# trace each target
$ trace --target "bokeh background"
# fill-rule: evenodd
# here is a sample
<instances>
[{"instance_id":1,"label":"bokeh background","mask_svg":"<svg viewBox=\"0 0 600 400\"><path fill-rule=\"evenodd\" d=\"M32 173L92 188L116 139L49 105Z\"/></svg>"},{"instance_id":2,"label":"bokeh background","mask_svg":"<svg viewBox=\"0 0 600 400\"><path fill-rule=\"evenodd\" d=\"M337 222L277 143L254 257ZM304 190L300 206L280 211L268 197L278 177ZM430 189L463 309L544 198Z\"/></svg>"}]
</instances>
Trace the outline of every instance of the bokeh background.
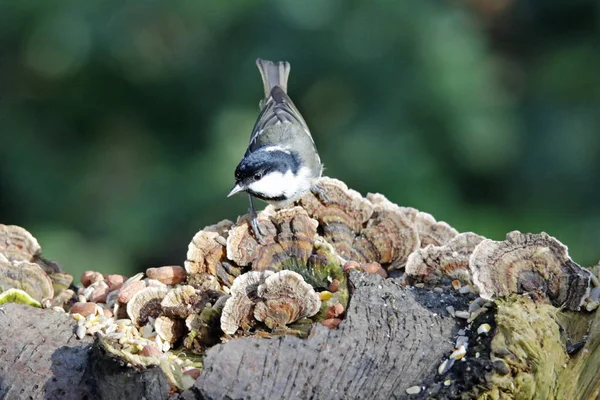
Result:
<instances>
[{"instance_id":1,"label":"bokeh background","mask_svg":"<svg viewBox=\"0 0 600 400\"><path fill-rule=\"evenodd\" d=\"M209 1L197 0L145 1L7 0L0 2L0 223L23 225L39 239L46 257L57 260L74 275L88 269L128 275L148 267L183 263L188 244L195 232L204 226L246 212L246 196L225 197L233 182L233 171L243 153L257 114L262 87L254 62L257 57L290 60L292 67L290 93L311 127L329 176L337 177L361 192L382 192L396 203L421 209L463 231L474 231L497 240L513 229L532 232L547 231L568 245L574 260L586 266L600 259L600 3L596 0L472 0L468 1L248 0Z\"/></svg>"}]
</instances>

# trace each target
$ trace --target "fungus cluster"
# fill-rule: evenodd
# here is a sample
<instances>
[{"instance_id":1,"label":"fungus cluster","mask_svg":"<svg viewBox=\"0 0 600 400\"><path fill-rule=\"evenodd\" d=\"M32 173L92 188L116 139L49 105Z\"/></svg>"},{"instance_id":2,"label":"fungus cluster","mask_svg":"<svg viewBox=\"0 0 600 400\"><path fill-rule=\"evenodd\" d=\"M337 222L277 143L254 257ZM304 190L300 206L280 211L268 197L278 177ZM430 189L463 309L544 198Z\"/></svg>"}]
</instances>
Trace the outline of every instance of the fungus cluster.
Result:
<instances>
[{"instance_id":1,"label":"fungus cluster","mask_svg":"<svg viewBox=\"0 0 600 400\"><path fill-rule=\"evenodd\" d=\"M160 365L178 391L189 387L201 368L201 357L212 345L238 337L268 337L285 334L306 337L315 323L334 329L341 324L349 303L347 272L352 269L403 279L406 284L432 287L449 283L481 296L467 312L448 310L451 314L471 322L491 307L496 298L525 293L538 300L575 311L585 304L589 311L599 305L600 289L589 290L595 275L571 261L565 246L547 234L509 233L505 241L493 241L471 232L460 233L447 224L413 208L397 206L380 194L360 195L336 179L322 178L315 193L309 193L292 208L277 210L270 206L257 215L263 239L260 243L254 237L248 214L235 221L222 221L196 233L189 244L184 266L167 266L151 268L130 278L87 271L81 276L82 287L74 287L72 275L61 272L57 265L44 259L36 239L21 227L0 225L0 301L19 301L68 313L77 321L76 336L96 335L100 346L131 365ZM464 348L444 365L444 371L464 355ZM489 333L491 325L481 324L477 330L481 334Z\"/></svg>"},{"instance_id":2,"label":"fungus cluster","mask_svg":"<svg viewBox=\"0 0 600 400\"><path fill-rule=\"evenodd\" d=\"M0 304L6 302L20 302L39 307L43 305L47 308L54 306L59 307L65 306L74 297L74 291L70 289L73 279L71 275L61 272L58 265L45 259L41 255L41 248L37 240L26 230L18 226L0 224Z\"/></svg>"}]
</instances>

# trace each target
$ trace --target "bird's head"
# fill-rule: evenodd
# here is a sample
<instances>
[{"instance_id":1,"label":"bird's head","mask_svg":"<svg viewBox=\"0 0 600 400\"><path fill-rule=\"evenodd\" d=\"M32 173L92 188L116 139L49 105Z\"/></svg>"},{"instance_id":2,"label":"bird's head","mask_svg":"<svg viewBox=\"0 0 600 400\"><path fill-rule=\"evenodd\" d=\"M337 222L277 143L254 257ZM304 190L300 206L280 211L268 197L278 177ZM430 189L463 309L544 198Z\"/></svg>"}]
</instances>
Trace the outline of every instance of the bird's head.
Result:
<instances>
[{"instance_id":1,"label":"bird's head","mask_svg":"<svg viewBox=\"0 0 600 400\"><path fill-rule=\"evenodd\" d=\"M258 198L268 201L280 201L288 199L288 197L296 192L299 183L298 180L303 178L299 175L301 167L297 156L292 152L276 146L271 146L259 149L254 152L247 154L238 165L235 171L235 176L236 184L228 195L228 197L239 192L245 191Z\"/></svg>"}]
</instances>

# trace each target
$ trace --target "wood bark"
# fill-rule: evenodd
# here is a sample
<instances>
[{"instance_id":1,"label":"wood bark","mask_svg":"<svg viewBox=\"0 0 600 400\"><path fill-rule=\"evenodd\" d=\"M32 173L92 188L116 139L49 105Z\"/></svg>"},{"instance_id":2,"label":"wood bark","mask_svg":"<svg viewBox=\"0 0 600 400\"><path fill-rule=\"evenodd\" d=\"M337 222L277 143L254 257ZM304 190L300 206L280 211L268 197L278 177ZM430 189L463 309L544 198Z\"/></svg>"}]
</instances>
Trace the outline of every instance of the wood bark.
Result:
<instances>
[{"instance_id":1,"label":"wood bark","mask_svg":"<svg viewBox=\"0 0 600 400\"><path fill-rule=\"evenodd\" d=\"M205 368L193 387L178 396L182 399L340 399L354 399L453 398L481 383L489 365L485 357L466 363L458 362L444 377L437 374L438 365L452 352L457 331L465 326L465 321L452 318L445 309L449 304L458 310L468 308L468 297L451 290L443 292L401 286L397 281L352 271L349 282L354 286L346 318L337 330L316 325L307 339L285 336L268 339L247 338L237 339L215 346L208 351L204 362ZM74 336L75 322L65 314L14 304L4 304L0 313L0 398L13 399L27 398L38 399L104 399L129 398L164 399L168 397L169 385L160 368L138 370L119 363L96 348L90 336L80 340ZM425 389L411 396L405 391L415 385ZM447 387L441 383L446 379L452 379L453 384Z\"/></svg>"}]
</instances>

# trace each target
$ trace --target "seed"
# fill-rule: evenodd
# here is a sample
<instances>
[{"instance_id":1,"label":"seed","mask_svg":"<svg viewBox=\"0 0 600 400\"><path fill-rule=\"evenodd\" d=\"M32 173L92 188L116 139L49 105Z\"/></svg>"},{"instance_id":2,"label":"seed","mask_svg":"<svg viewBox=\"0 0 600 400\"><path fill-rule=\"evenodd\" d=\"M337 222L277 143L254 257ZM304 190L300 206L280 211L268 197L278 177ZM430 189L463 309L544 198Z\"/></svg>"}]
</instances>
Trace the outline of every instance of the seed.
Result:
<instances>
[{"instance_id":1,"label":"seed","mask_svg":"<svg viewBox=\"0 0 600 400\"><path fill-rule=\"evenodd\" d=\"M442 375L448 372L452 367L456 359L450 358L443 361L438 368L438 374Z\"/></svg>"},{"instance_id":2,"label":"seed","mask_svg":"<svg viewBox=\"0 0 600 400\"><path fill-rule=\"evenodd\" d=\"M336 279L333 279L329 286L329 291L333 293L334 293L338 291L340 287L340 281Z\"/></svg>"},{"instance_id":3,"label":"seed","mask_svg":"<svg viewBox=\"0 0 600 400\"><path fill-rule=\"evenodd\" d=\"M324 292L320 292L320 297L321 301L326 301L332 298L333 296L334 295L330 292L328 291L322 291Z\"/></svg>"},{"instance_id":4,"label":"seed","mask_svg":"<svg viewBox=\"0 0 600 400\"><path fill-rule=\"evenodd\" d=\"M488 308L484 307L481 308L473 312L468 319L468 322L471 322L478 318L480 315L485 314L488 310Z\"/></svg>"},{"instance_id":5,"label":"seed","mask_svg":"<svg viewBox=\"0 0 600 400\"><path fill-rule=\"evenodd\" d=\"M464 286L459 289L459 293L463 294L467 294L471 292L471 290L469 286Z\"/></svg>"},{"instance_id":6,"label":"seed","mask_svg":"<svg viewBox=\"0 0 600 400\"><path fill-rule=\"evenodd\" d=\"M470 315L471 314L467 311L456 311L455 314L456 317L459 318L464 319L468 319Z\"/></svg>"},{"instance_id":7,"label":"seed","mask_svg":"<svg viewBox=\"0 0 600 400\"><path fill-rule=\"evenodd\" d=\"M420 393L421 389L421 387L419 386L413 386L411 387L406 389L406 393L409 394L416 394Z\"/></svg>"},{"instance_id":8,"label":"seed","mask_svg":"<svg viewBox=\"0 0 600 400\"><path fill-rule=\"evenodd\" d=\"M72 314L79 314L83 316L83 317L87 317L90 315L94 315L96 311L96 305L95 303L83 302L76 302L78 303L74 303L70 310L71 315Z\"/></svg>"},{"instance_id":9,"label":"seed","mask_svg":"<svg viewBox=\"0 0 600 400\"><path fill-rule=\"evenodd\" d=\"M326 319L322 321L321 320L321 324L331 329L334 329L338 327L342 321L341 319L337 318L329 318L331 319Z\"/></svg>"},{"instance_id":10,"label":"seed","mask_svg":"<svg viewBox=\"0 0 600 400\"><path fill-rule=\"evenodd\" d=\"M187 277L187 272L183 267L179 266L163 266L165 267L153 268L148 268L146 271L146 275L151 279L159 281L164 284L171 285L177 284L183 282Z\"/></svg>"},{"instance_id":11,"label":"seed","mask_svg":"<svg viewBox=\"0 0 600 400\"><path fill-rule=\"evenodd\" d=\"M78 326L76 332L77 339L78 338L82 340L86 333L86 328L83 326Z\"/></svg>"},{"instance_id":12,"label":"seed","mask_svg":"<svg viewBox=\"0 0 600 400\"><path fill-rule=\"evenodd\" d=\"M81 278L81 282L86 289L87 287L96 282L101 281L105 278L103 276L101 273L93 271L86 271L82 274Z\"/></svg>"},{"instance_id":13,"label":"seed","mask_svg":"<svg viewBox=\"0 0 600 400\"><path fill-rule=\"evenodd\" d=\"M464 346L466 349L468 346L468 337L466 336L458 336L456 341L455 348L460 348L458 347Z\"/></svg>"},{"instance_id":14,"label":"seed","mask_svg":"<svg viewBox=\"0 0 600 400\"><path fill-rule=\"evenodd\" d=\"M454 307L450 306L447 306L446 309L449 314L453 317L455 317L455 311Z\"/></svg>"},{"instance_id":15,"label":"seed","mask_svg":"<svg viewBox=\"0 0 600 400\"><path fill-rule=\"evenodd\" d=\"M491 326L489 324L485 323L478 327L477 332L479 335L486 334L491 330Z\"/></svg>"},{"instance_id":16,"label":"seed","mask_svg":"<svg viewBox=\"0 0 600 400\"><path fill-rule=\"evenodd\" d=\"M453 280L452 282L452 286L455 290L459 290L460 289L462 285L460 281L458 280Z\"/></svg>"},{"instance_id":17,"label":"seed","mask_svg":"<svg viewBox=\"0 0 600 400\"><path fill-rule=\"evenodd\" d=\"M466 350L465 346L460 346L458 349L453 352L450 356L451 359L459 360L463 358L466 354Z\"/></svg>"}]
</instances>

